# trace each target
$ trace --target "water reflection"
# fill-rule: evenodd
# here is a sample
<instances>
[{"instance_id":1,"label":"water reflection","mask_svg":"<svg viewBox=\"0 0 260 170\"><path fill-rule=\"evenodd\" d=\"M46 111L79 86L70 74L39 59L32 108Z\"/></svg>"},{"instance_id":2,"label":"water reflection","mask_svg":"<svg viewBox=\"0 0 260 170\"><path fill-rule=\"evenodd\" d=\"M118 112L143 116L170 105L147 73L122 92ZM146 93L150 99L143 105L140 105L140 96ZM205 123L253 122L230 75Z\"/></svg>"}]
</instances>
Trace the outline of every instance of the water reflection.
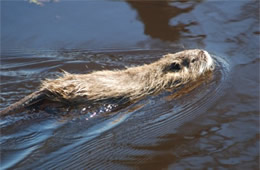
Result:
<instances>
[{"instance_id":1,"label":"water reflection","mask_svg":"<svg viewBox=\"0 0 260 170\"><path fill-rule=\"evenodd\" d=\"M178 23L173 26L170 23L171 20L176 17L182 14L188 13L193 10L196 5L200 1L194 2L186 2L158 1L133 1L129 0L131 1L127 1L130 6L137 11L138 15L138 19L144 24L144 33L152 38L158 38L164 41L176 41L180 39L182 32L189 32L189 31L188 27L192 25L196 25L196 22L191 21L187 23L178 22Z\"/></svg>"}]
</instances>

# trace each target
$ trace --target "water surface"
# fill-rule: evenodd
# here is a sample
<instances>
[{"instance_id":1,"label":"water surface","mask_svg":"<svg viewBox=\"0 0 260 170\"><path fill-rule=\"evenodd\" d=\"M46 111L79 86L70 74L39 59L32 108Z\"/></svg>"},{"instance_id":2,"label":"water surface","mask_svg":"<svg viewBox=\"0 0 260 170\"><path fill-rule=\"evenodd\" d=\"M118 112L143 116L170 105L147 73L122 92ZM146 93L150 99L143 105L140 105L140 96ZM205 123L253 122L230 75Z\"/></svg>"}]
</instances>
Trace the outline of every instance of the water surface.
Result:
<instances>
[{"instance_id":1,"label":"water surface","mask_svg":"<svg viewBox=\"0 0 260 170\"><path fill-rule=\"evenodd\" d=\"M140 65L158 60L162 55L186 49L199 48L207 50L215 59L217 66L212 75L180 89L167 90L112 111L117 105L109 104L95 108L79 107L70 112L65 109L57 114L50 114L43 111L31 114L26 112L0 119L1 137L0 141L1 153L1 169L191 169L259 169L259 23L259 1L199 1L193 2L161 1L76 1L43 1L39 4L22 1L1 1L1 67L0 71L1 81L0 86L1 90L0 105L1 109L29 94L37 89L42 79L58 77L60 68L72 73L88 73L95 70L112 69L123 69L127 67Z\"/></svg>"}]
</instances>

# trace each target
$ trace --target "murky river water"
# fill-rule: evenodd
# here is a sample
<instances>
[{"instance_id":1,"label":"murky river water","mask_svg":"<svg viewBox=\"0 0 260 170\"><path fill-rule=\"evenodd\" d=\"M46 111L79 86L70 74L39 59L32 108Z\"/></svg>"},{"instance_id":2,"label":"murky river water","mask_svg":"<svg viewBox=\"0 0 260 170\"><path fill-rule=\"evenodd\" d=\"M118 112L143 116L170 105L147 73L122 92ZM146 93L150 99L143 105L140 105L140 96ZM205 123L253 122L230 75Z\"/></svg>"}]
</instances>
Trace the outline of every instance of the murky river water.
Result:
<instances>
[{"instance_id":1,"label":"murky river water","mask_svg":"<svg viewBox=\"0 0 260 170\"><path fill-rule=\"evenodd\" d=\"M29 114L25 112L12 116L8 116L0 120L1 136L0 142L1 152L1 169L259 169L259 33L259 1L194 1L190 2L162 1L48 1L28 1L1 1L1 67L0 71L1 81L0 86L1 90L0 105L1 109L36 90L43 79L56 77L60 68L72 73L87 73L94 70L111 69L122 69L129 66L136 66L155 61L165 54L185 49L198 48L206 49L215 59L217 66L213 75L177 90L170 90L150 96L130 105L124 106L111 113L111 108L119 106L109 104L88 110L83 107L78 108L69 114L65 111L54 115L43 112Z\"/></svg>"}]
</instances>

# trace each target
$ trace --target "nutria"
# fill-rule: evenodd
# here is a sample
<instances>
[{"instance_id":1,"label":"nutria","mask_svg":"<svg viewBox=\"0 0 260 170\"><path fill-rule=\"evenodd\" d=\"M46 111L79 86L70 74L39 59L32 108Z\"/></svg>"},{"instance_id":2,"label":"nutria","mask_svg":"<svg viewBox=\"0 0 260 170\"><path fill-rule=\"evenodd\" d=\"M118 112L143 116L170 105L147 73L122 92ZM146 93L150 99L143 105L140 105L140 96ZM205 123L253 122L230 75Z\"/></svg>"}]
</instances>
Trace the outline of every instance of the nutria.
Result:
<instances>
[{"instance_id":1,"label":"nutria","mask_svg":"<svg viewBox=\"0 0 260 170\"><path fill-rule=\"evenodd\" d=\"M135 67L131 67L123 70L115 70L111 71L107 70L101 71L97 71L87 74L71 74L64 71L64 75L56 79L48 79L43 81L39 90L33 93L8 107L0 112L1 116L12 114L25 109L40 102L40 101L45 100L67 104L78 104L83 103L85 104L99 102L106 100L126 99L132 101L167 88L174 88L194 80L203 74L214 69L214 63L212 58L206 51L197 49L187 50L173 54L167 54L157 61L153 63Z\"/></svg>"}]
</instances>

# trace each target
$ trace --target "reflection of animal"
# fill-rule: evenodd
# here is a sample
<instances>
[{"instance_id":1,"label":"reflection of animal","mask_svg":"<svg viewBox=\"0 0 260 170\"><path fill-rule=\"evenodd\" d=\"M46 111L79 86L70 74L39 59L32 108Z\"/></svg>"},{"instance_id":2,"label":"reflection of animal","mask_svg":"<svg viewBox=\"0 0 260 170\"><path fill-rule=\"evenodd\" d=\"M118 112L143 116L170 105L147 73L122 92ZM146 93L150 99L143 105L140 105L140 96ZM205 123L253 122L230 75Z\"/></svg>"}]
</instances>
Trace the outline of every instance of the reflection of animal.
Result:
<instances>
[{"instance_id":1,"label":"reflection of animal","mask_svg":"<svg viewBox=\"0 0 260 170\"><path fill-rule=\"evenodd\" d=\"M171 25L171 21L178 19L177 17L188 13L194 9L195 5L199 3L199 1L189 1L189 3L182 2L178 2L178 4L185 4L185 6L179 7L175 1L167 1L157 0L159 1L144 0L140 1L126 0L126 1L137 13L137 18L143 23L144 29L144 33L154 39L158 39L165 41L171 41L175 42L180 38L183 32L189 32L189 26L196 25L195 21L186 23L181 22L175 25Z\"/></svg>"},{"instance_id":2,"label":"reflection of animal","mask_svg":"<svg viewBox=\"0 0 260 170\"><path fill-rule=\"evenodd\" d=\"M89 103L100 102L106 100L126 99L131 101L167 88L174 88L187 83L196 79L203 74L214 69L214 62L210 55L204 50L195 49L193 50L187 50L173 54L168 54L156 62L146 65L135 67L131 67L124 70L108 71L109 70L102 71L98 71L87 74L72 74L65 72L63 76L53 80L47 80L43 81L40 90L35 92L21 100L11 105L0 112L1 116L18 112L23 110L44 100L61 103L70 104Z\"/></svg>"}]
</instances>

